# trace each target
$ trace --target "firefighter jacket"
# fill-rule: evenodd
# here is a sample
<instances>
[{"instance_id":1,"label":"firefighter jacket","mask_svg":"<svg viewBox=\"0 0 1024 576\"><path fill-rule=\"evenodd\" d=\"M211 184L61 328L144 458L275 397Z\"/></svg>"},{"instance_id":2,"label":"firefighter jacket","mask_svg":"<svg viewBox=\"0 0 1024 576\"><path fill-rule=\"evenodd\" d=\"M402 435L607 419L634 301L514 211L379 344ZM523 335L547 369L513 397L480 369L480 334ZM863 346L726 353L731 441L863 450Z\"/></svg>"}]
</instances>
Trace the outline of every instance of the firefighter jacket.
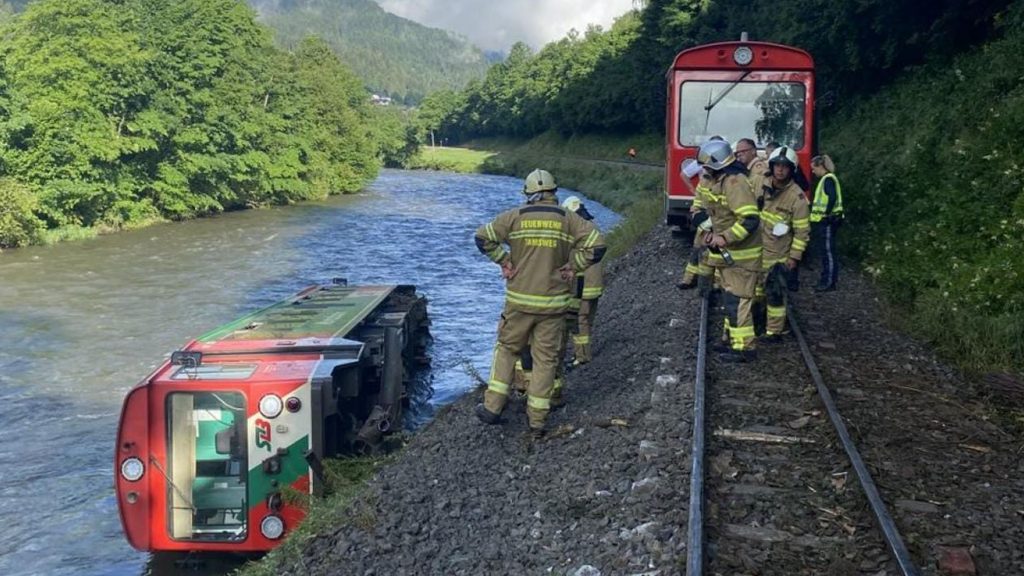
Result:
<instances>
[{"instance_id":1,"label":"firefighter jacket","mask_svg":"<svg viewBox=\"0 0 1024 576\"><path fill-rule=\"evenodd\" d=\"M576 292L575 297L584 300L595 300L601 297L603 293L603 263L598 262L589 267L583 272L577 274Z\"/></svg>"},{"instance_id":2,"label":"firefighter jacket","mask_svg":"<svg viewBox=\"0 0 1024 576\"><path fill-rule=\"evenodd\" d=\"M770 180L771 176L770 169L766 160L756 156L747 167L748 173L748 180L756 198L759 200L763 186Z\"/></svg>"},{"instance_id":3,"label":"firefighter jacket","mask_svg":"<svg viewBox=\"0 0 1024 576\"><path fill-rule=\"evenodd\" d=\"M762 257L762 268L767 269L778 263L785 263L787 259L800 260L807 246L810 234L809 205L806 197L799 186L792 179L781 189L775 188L769 178L763 188L762 195L761 221L763 250ZM779 236L775 235L775 226L781 223L786 225L787 231Z\"/></svg>"},{"instance_id":4,"label":"firefighter jacket","mask_svg":"<svg viewBox=\"0 0 1024 576\"><path fill-rule=\"evenodd\" d=\"M545 194L542 200L501 213L491 222L480 227L475 234L477 248L496 264L512 263L517 272L506 284L506 307L524 312L538 314L563 314L568 310L571 297L570 284L561 277L559 268L569 263L576 272L583 272L603 258L606 248L602 235L590 222L558 206L553 194Z\"/></svg>"},{"instance_id":5,"label":"firefighter jacket","mask_svg":"<svg viewBox=\"0 0 1024 576\"><path fill-rule=\"evenodd\" d=\"M749 270L760 271L761 235L758 230L760 222L756 199L750 187L746 172L740 164L735 163L722 170L713 178L710 189L705 195L704 209L711 218L713 233L725 236L726 248L734 261L734 266ZM729 266L721 254L711 251L708 255L709 266L721 268Z\"/></svg>"}]
</instances>

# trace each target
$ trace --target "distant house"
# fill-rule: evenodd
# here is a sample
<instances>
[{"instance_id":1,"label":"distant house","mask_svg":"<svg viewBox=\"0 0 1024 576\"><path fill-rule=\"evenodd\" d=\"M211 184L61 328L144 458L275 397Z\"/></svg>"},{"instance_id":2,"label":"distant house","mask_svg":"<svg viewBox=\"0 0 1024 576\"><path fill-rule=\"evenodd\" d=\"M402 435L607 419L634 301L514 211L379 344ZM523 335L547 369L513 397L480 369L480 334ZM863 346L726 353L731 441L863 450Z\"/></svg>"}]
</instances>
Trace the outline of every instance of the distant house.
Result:
<instances>
[{"instance_id":1,"label":"distant house","mask_svg":"<svg viewBox=\"0 0 1024 576\"><path fill-rule=\"evenodd\" d=\"M392 98L388 96L382 96L374 93L371 97L372 103L376 105L387 106L391 105L392 101Z\"/></svg>"}]
</instances>

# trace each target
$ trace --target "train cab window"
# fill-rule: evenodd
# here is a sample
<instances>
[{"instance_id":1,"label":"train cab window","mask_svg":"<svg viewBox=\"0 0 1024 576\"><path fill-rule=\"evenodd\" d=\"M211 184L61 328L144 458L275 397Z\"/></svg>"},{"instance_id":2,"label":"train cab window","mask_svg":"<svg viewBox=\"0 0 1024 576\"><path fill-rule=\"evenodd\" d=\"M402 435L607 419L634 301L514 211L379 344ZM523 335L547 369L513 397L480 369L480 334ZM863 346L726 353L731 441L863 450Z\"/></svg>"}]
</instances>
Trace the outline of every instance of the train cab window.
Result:
<instances>
[{"instance_id":1,"label":"train cab window","mask_svg":"<svg viewBox=\"0 0 1024 576\"><path fill-rule=\"evenodd\" d=\"M795 82L700 81L688 80L680 86L678 139L681 146L698 146L714 135L721 135L726 141L733 142L741 138L752 138L762 144L776 140L797 150L803 149L806 106L806 90L803 84Z\"/></svg>"},{"instance_id":2,"label":"train cab window","mask_svg":"<svg viewBox=\"0 0 1024 576\"><path fill-rule=\"evenodd\" d=\"M171 379L175 380L241 380L248 379L256 370L257 364L225 363L221 364L213 363L211 364L202 364L198 366L183 366L177 369Z\"/></svg>"},{"instance_id":3,"label":"train cab window","mask_svg":"<svg viewBox=\"0 0 1024 576\"><path fill-rule=\"evenodd\" d=\"M168 527L171 537L178 540L233 541L245 540L247 531L247 505L246 486L247 470L246 407L244 395L236 392L176 392L169 395L167 401L167 477Z\"/></svg>"}]
</instances>

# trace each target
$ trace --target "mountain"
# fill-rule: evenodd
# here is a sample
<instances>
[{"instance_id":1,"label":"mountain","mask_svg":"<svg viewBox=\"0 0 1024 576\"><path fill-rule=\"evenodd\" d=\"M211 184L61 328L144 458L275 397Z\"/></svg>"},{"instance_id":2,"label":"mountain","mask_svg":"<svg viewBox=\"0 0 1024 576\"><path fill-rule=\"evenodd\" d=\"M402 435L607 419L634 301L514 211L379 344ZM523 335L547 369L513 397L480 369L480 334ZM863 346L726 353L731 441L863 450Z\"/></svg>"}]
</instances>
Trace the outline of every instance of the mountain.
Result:
<instances>
[{"instance_id":1,"label":"mountain","mask_svg":"<svg viewBox=\"0 0 1024 576\"><path fill-rule=\"evenodd\" d=\"M400 102L415 103L428 93L447 88L460 89L473 79L482 78L494 57L486 55L463 38L450 32L424 26L385 11L371 0L247 0L258 13L260 20L274 30L277 43L286 48L293 48L306 36L315 35L326 41L345 63L355 71L372 91L389 95Z\"/></svg>"}]
</instances>

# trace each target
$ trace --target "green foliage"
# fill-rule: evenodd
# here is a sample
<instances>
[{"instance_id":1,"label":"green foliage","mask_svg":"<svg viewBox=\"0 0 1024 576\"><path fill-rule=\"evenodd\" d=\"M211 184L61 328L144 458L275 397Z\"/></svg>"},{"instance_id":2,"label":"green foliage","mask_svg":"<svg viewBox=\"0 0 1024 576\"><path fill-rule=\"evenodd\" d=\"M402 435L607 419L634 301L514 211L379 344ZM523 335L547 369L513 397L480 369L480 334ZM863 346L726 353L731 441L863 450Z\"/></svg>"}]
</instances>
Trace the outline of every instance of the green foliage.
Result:
<instances>
[{"instance_id":1,"label":"green foliage","mask_svg":"<svg viewBox=\"0 0 1024 576\"><path fill-rule=\"evenodd\" d=\"M289 48L296 46L310 34L323 38L345 62L351 66L370 90L391 96L403 104L416 104L428 93L448 88L463 88L469 80L482 77L487 69L488 61L482 52L463 39L448 32L427 27L386 12L371 0L249 0L249 4L259 11L262 21L275 30L278 43Z\"/></svg>"},{"instance_id":2,"label":"green foliage","mask_svg":"<svg viewBox=\"0 0 1024 576\"><path fill-rule=\"evenodd\" d=\"M406 163L405 167L409 169L420 169L446 171L464 173L477 173L484 172L488 162L496 153L484 150L473 150L465 148L429 147L424 147Z\"/></svg>"},{"instance_id":3,"label":"green foliage","mask_svg":"<svg viewBox=\"0 0 1024 576\"><path fill-rule=\"evenodd\" d=\"M582 35L575 31L533 54L523 46L514 47L507 61L492 68L482 82L469 84L460 95L444 95L441 118L431 115L430 126L456 143L477 137L500 136L528 137L553 129L565 134L608 132L619 134L659 132L664 129L664 72L678 51L700 44L739 38L742 31L748 31L752 39L790 44L807 50L817 59L819 95L830 92L840 100L875 91L909 67L932 61L943 62L966 48L986 39L1012 0L985 2L968 1L923 4L909 0L870 0L828 3L817 0L787 0L758 3L735 0L650 0L643 9L626 13L607 31L593 26Z\"/></svg>"},{"instance_id":4,"label":"green foliage","mask_svg":"<svg viewBox=\"0 0 1024 576\"><path fill-rule=\"evenodd\" d=\"M946 352L960 357L970 368L1013 367L1024 363L1024 255L1019 249L1024 241L1024 155L1019 147L1024 138L1024 63L1019 56L1024 50L1023 3L1008 17L1008 36L954 60L949 66L927 66L906 76L888 90L855 103L829 121L823 132L823 144L836 160L850 212L848 228L852 251L888 291L894 302L911 312L909 323Z\"/></svg>"},{"instance_id":5,"label":"green foliage","mask_svg":"<svg viewBox=\"0 0 1024 576\"><path fill-rule=\"evenodd\" d=\"M37 199L31 190L23 184L8 178L0 178L0 248L9 247L19 247L38 242L44 224L35 216L34 212L37 208Z\"/></svg>"},{"instance_id":6,"label":"green foliage","mask_svg":"<svg viewBox=\"0 0 1024 576\"><path fill-rule=\"evenodd\" d=\"M255 22L252 10L236 0L40 0L29 4L23 13L4 22L0 50L0 173L26 185L37 198L31 209L51 228L70 231L84 228L119 229L165 218L178 219L238 208L324 198L329 194L356 191L377 173L381 163L377 150L384 137L375 131L373 113L361 81L319 40L305 40L290 54L273 48L268 31Z\"/></svg>"}]
</instances>

